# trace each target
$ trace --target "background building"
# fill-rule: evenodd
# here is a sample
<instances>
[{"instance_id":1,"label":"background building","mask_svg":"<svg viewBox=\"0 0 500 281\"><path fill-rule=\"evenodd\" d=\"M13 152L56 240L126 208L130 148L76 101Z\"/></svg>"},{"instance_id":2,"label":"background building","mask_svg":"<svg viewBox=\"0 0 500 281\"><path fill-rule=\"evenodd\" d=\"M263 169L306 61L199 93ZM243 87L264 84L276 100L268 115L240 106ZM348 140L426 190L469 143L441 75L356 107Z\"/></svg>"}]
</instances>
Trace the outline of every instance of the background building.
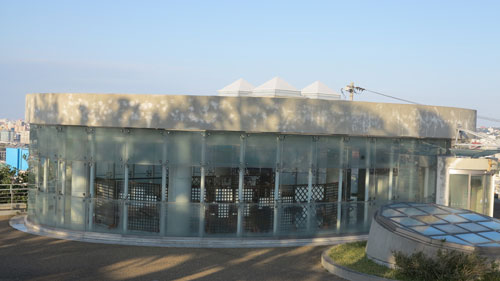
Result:
<instances>
[{"instance_id":1,"label":"background building","mask_svg":"<svg viewBox=\"0 0 500 281\"><path fill-rule=\"evenodd\" d=\"M24 171L28 170L28 166L29 150L26 148L11 148L7 147L6 150L6 154L5 163L10 166L18 170L23 171Z\"/></svg>"}]
</instances>

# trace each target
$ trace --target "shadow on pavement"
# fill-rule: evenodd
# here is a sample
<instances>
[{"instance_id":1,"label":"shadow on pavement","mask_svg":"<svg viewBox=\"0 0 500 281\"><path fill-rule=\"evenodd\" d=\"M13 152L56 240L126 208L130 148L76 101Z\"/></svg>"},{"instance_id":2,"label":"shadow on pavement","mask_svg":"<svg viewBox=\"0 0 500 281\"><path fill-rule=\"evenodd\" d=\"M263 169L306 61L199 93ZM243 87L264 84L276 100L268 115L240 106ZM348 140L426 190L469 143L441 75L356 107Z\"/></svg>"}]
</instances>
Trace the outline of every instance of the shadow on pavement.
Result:
<instances>
[{"instance_id":1,"label":"shadow on pavement","mask_svg":"<svg viewBox=\"0 0 500 281\"><path fill-rule=\"evenodd\" d=\"M343 280L325 272L320 263L320 254L328 246L314 247L239 249L203 249L181 248L164 248L95 244L55 239L27 234L11 228L8 223L10 217L0 217L0 280L161 280L325 280Z\"/></svg>"}]
</instances>

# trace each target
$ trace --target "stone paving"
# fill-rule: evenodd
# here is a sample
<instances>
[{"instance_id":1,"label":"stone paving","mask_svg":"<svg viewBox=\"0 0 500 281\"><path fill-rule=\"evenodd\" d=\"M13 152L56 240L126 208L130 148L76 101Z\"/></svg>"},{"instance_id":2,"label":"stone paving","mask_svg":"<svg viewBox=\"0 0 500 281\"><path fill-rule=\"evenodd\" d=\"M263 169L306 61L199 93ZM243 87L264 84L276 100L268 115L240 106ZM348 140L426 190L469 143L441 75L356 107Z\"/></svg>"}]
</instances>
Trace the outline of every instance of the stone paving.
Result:
<instances>
[{"instance_id":1,"label":"stone paving","mask_svg":"<svg viewBox=\"0 0 500 281\"><path fill-rule=\"evenodd\" d=\"M285 248L234 249L163 248L97 244L54 239L25 233L9 227L9 216L2 216L0 220L0 280L143 280L304 280L343 280L330 274L323 269L320 263L321 252L329 246L312 247L308 246Z\"/></svg>"}]
</instances>

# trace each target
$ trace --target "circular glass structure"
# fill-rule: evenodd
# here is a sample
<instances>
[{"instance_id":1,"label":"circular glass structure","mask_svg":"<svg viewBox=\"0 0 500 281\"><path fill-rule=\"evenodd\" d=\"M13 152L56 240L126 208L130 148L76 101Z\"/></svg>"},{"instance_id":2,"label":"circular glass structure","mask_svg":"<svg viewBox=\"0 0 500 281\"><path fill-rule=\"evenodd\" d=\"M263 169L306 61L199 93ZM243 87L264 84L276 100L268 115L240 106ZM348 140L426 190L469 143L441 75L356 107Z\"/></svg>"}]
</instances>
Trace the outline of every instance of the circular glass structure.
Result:
<instances>
[{"instance_id":1,"label":"circular glass structure","mask_svg":"<svg viewBox=\"0 0 500 281\"><path fill-rule=\"evenodd\" d=\"M408 105L378 104L375 108L372 103L282 98L184 96L52 94L33 94L27 96L26 109L30 125L30 181L36 188L30 192L28 218L33 224L62 229L108 233L166 237L309 237L368 232L373 213L382 203L398 201L435 202L436 196L438 156L446 155L457 116L461 116L461 124L466 127L475 125L475 111L458 109ZM409 110L414 118L407 119Z\"/></svg>"}]
</instances>

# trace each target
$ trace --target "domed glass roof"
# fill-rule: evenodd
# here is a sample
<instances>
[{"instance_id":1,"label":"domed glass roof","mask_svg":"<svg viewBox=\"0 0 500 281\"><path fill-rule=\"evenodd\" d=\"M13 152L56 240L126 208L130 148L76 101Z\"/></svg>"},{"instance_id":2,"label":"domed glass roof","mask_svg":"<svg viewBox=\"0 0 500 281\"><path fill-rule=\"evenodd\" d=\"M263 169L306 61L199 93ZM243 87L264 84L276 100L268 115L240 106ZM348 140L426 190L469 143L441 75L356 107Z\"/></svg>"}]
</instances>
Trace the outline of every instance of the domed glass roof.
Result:
<instances>
[{"instance_id":1,"label":"domed glass roof","mask_svg":"<svg viewBox=\"0 0 500 281\"><path fill-rule=\"evenodd\" d=\"M500 220L476 213L469 210L451 208L435 204L413 203L396 203L381 207L380 215L401 228L414 232L432 239L465 245L483 247L500 247Z\"/></svg>"}]
</instances>

